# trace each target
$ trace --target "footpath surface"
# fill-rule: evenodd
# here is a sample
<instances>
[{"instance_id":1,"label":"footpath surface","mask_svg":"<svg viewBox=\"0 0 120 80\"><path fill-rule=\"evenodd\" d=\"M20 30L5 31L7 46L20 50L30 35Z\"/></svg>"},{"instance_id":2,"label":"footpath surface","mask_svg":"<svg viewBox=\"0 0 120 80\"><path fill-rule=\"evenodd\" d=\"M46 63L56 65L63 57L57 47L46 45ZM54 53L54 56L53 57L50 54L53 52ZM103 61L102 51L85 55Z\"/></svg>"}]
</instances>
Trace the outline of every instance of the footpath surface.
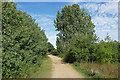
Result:
<instances>
[{"instance_id":1,"label":"footpath surface","mask_svg":"<svg viewBox=\"0 0 120 80\"><path fill-rule=\"evenodd\" d=\"M64 61L60 58L52 55L47 55L51 58L52 62L52 77L50 78L84 78L81 74L76 71L72 66L67 63L63 62Z\"/></svg>"}]
</instances>

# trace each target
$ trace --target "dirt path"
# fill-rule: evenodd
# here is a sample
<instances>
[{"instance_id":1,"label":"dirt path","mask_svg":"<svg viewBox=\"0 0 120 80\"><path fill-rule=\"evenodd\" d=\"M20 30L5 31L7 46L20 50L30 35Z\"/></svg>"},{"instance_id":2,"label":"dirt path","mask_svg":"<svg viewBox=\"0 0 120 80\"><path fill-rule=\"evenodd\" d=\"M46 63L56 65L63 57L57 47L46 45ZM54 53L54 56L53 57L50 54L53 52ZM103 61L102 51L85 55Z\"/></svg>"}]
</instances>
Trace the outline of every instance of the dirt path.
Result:
<instances>
[{"instance_id":1,"label":"dirt path","mask_svg":"<svg viewBox=\"0 0 120 80\"><path fill-rule=\"evenodd\" d=\"M58 57L51 55L48 56L50 57L52 61L52 66L53 64L52 68L53 66L52 71L52 78L85 78L75 70L74 69L74 68L67 63L64 63L62 59Z\"/></svg>"}]
</instances>

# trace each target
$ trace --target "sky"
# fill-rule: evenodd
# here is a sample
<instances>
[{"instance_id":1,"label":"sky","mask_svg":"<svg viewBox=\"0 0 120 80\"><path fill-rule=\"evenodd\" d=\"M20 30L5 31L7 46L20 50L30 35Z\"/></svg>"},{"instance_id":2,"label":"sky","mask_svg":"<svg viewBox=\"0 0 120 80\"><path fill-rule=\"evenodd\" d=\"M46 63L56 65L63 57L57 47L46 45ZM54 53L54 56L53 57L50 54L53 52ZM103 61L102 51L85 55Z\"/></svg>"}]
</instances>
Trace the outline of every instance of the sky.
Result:
<instances>
[{"instance_id":1,"label":"sky","mask_svg":"<svg viewBox=\"0 0 120 80\"><path fill-rule=\"evenodd\" d=\"M51 42L54 46L56 49L56 34L59 33L54 26L54 21L56 18L57 13L58 9L60 12L64 6L67 5L78 4L82 10L83 7L91 16L93 24L94 22L95 28L95 33L100 39L104 39L106 37L107 33L108 32L112 40L118 40L118 3L116 2L17 2L17 9L23 11L32 16L33 19L36 19L36 24L37 22L40 28L41 26L41 29L45 30L45 33L47 37L49 42Z\"/></svg>"}]
</instances>

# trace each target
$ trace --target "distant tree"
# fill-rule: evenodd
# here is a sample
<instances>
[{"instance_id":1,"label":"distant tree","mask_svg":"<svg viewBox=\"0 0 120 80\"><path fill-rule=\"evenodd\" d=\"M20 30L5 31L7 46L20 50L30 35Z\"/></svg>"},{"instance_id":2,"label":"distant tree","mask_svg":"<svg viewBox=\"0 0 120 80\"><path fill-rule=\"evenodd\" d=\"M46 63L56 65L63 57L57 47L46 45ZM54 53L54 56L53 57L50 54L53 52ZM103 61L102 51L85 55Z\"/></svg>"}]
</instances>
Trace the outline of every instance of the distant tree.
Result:
<instances>
[{"instance_id":1,"label":"distant tree","mask_svg":"<svg viewBox=\"0 0 120 80\"><path fill-rule=\"evenodd\" d=\"M49 42L48 43L48 52L51 52L55 49L53 45Z\"/></svg>"}]
</instances>

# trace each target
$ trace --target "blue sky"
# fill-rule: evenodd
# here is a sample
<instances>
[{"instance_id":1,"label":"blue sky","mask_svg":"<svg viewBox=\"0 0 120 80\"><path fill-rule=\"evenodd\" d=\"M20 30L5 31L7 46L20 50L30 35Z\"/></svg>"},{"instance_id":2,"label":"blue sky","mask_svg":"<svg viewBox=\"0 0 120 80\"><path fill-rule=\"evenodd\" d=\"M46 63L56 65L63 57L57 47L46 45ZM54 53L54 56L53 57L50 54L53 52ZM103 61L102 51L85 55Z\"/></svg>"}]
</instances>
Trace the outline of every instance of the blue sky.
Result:
<instances>
[{"instance_id":1,"label":"blue sky","mask_svg":"<svg viewBox=\"0 0 120 80\"><path fill-rule=\"evenodd\" d=\"M57 11L59 10L60 12L62 8L66 5L71 5L75 3L75 4L79 4L80 8L85 8L87 12L91 15L92 19L92 21L95 25L95 28L96 32L95 32L98 37L100 37L100 39L104 39L107 33L108 32L113 41L114 40L118 40L118 3L116 2L17 2L17 9L20 10L21 10L32 16L35 20L36 18L36 23L38 23L38 24L41 28L41 29L45 30L45 35L46 33L49 42L51 42L56 48L55 44L56 46L56 34L58 33L55 28L53 24L54 24L54 19L56 19Z\"/></svg>"}]
</instances>

